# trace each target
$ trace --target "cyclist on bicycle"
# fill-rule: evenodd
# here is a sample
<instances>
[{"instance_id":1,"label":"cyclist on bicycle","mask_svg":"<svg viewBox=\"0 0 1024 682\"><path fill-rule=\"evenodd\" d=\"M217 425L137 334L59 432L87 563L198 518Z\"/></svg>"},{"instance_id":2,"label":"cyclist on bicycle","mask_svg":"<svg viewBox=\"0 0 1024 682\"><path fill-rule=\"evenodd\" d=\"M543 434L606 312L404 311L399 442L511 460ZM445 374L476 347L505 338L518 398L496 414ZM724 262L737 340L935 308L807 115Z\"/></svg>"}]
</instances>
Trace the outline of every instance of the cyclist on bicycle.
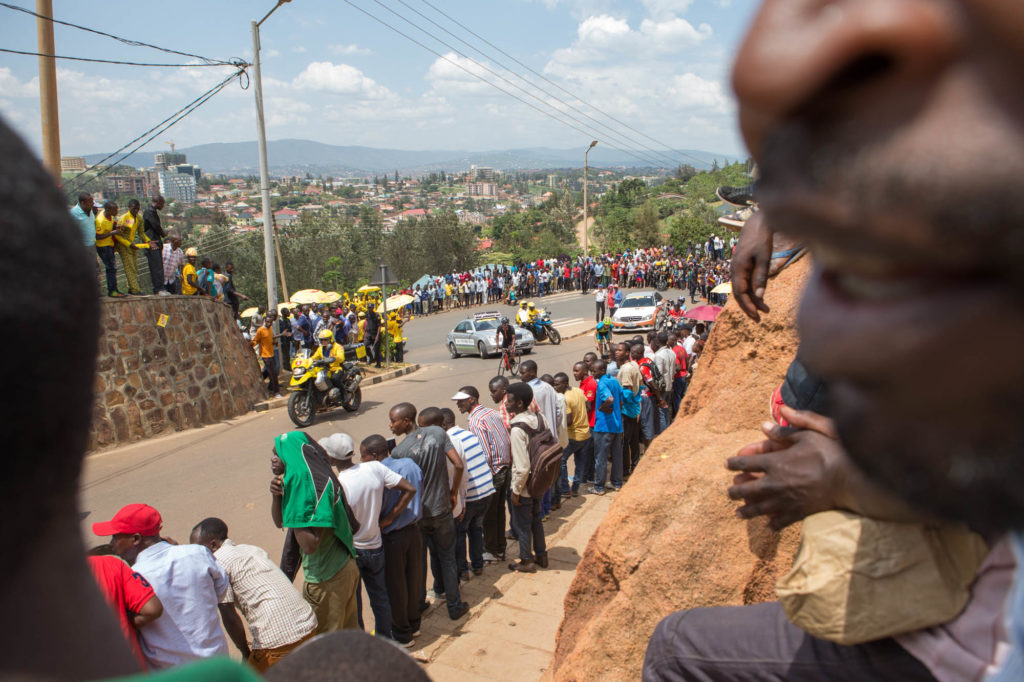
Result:
<instances>
[{"instance_id":1,"label":"cyclist on bicycle","mask_svg":"<svg viewBox=\"0 0 1024 682\"><path fill-rule=\"evenodd\" d=\"M595 346L599 355L604 356L610 354L611 350L612 330L612 320L606 316L601 322L596 325L595 332Z\"/></svg>"},{"instance_id":2,"label":"cyclist on bicycle","mask_svg":"<svg viewBox=\"0 0 1024 682\"><path fill-rule=\"evenodd\" d=\"M496 332L496 345L503 350L508 349L510 353L514 353L516 339L516 335L508 317L501 317L500 324Z\"/></svg>"}]
</instances>

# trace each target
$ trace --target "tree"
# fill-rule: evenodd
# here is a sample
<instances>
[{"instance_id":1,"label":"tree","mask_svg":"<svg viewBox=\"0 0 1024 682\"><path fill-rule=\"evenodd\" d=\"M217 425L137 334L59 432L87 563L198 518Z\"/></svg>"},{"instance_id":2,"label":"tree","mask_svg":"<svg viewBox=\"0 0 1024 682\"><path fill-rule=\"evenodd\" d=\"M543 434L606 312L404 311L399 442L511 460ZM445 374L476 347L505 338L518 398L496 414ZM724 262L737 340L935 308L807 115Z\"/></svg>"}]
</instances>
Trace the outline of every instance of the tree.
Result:
<instances>
[{"instance_id":1,"label":"tree","mask_svg":"<svg viewBox=\"0 0 1024 682\"><path fill-rule=\"evenodd\" d=\"M676 214L670 223L670 240L677 250L685 250L690 243L695 244L705 242L712 233L719 231L717 222L718 212L713 206L703 200L699 200L689 208Z\"/></svg>"},{"instance_id":2,"label":"tree","mask_svg":"<svg viewBox=\"0 0 1024 682\"><path fill-rule=\"evenodd\" d=\"M659 226L659 215L654 201L648 200L641 207L634 209L631 216L633 220L636 245L644 248L661 245L663 241Z\"/></svg>"}]
</instances>

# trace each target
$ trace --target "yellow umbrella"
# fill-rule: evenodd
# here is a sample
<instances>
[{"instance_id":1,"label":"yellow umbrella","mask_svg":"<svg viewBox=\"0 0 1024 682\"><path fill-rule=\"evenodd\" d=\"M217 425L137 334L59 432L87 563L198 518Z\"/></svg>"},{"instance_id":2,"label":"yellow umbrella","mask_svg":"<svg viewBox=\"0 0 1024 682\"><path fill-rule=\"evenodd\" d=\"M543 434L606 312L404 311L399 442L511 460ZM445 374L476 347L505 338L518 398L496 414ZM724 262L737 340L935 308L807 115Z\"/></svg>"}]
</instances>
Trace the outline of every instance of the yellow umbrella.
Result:
<instances>
[{"instance_id":1,"label":"yellow umbrella","mask_svg":"<svg viewBox=\"0 0 1024 682\"><path fill-rule=\"evenodd\" d=\"M368 285L364 285L357 290L358 293L363 293L376 292L380 291L380 287L376 286Z\"/></svg>"},{"instance_id":2,"label":"yellow umbrella","mask_svg":"<svg viewBox=\"0 0 1024 682\"><path fill-rule=\"evenodd\" d=\"M732 282L725 282L714 287L711 291L711 293L720 294L732 294Z\"/></svg>"},{"instance_id":3,"label":"yellow umbrella","mask_svg":"<svg viewBox=\"0 0 1024 682\"><path fill-rule=\"evenodd\" d=\"M292 303L305 304L310 304L319 303L318 298L325 293L316 289L307 289L305 290L301 290L292 295L291 300Z\"/></svg>"},{"instance_id":4,"label":"yellow umbrella","mask_svg":"<svg viewBox=\"0 0 1024 682\"><path fill-rule=\"evenodd\" d=\"M241 318L250 318L257 313L258 309L257 307L250 307L243 311L240 315Z\"/></svg>"},{"instance_id":5,"label":"yellow umbrella","mask_svg":"<svg viewBox=\"0 0 1024 682\"><path fill-rule=\"evenodd\" d=\"M282 302L277 305L279 315L282 310L286 309L291 310L296 306L290 302Z\"/></svg>"},{"instance_id":6,"label":"yellow umbrella","mask_svg":"<svg viewBox=\"0 0 1024 682\"><path fill-rule=\"evenodd\" d=\"M413 302L415 300L412 296L405 294L399 294L389 297L386 301L386 308L390 311L399 309ZM377 307L377 313L383 313L385 309L385 304L382 304Z\"/></svg>"},{"instance_id":7,"label":"yellow umbrella","mask_svg":"<svg viewBox=\"0 0 1024 682\"><path fill-rule=\"evenodd\" d=\"M334 292L322 292L318 299L316 303L324 304L328 304L333 303L339 301L342 297L340 293Z\"/></svg>"}]
</instances>

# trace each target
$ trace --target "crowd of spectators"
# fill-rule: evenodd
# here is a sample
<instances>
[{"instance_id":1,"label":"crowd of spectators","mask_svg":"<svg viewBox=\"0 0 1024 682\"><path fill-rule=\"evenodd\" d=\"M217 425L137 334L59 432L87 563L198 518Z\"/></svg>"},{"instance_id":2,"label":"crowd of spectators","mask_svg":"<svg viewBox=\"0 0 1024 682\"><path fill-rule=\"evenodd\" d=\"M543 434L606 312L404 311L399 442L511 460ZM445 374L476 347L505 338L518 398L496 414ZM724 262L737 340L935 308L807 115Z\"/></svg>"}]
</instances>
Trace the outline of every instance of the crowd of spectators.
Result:
<instances>
[{"instance_id":1,"label":"crowd of spectators","mask_svg":"<svg viewBox=\"0 0 1024 682\"><path fill-rule=\"evenodd\" d=\"M612 285L620 289L639 288L670 288L688 289L692 300L712 300L711 288L729 280L729 259L736 242L734 238L729 240L727 252L723 239L712 236L707 243L692 244L684 251L669 245L589 256L563 256L518 263L510 266L494 265L476 271L450 272L401 291L414 298L410 306L412 314L423 315L454 309L501 302L514 303L530 297L540 297L561 292L578 292L585 294L597 288L607 291Z\"/></svg>"},{"instance_id":2,"label":"crowd of spectators","mask_svg":"<svg viewBox=\"0 0 1024 682\"><path fill-rule=\"evenodd\" d=\"M388 411L391 438L376 433L357 444L347 434L337 433L316 441L300 430L276 438L271 465L271 517L286 532L280 565L273 563L263 548L231 542L226 522L213 516L196 523L186 546L161 537L162 516L148 504L128 504L110 520L93 524L94 533L111 539L89 559L136 655L151 670L227 653L227 636L256 670L266 670L317 633L366 627L361 588L373 617L373 633L409 648L414 646L431 603L443 604L451 621L463 618L472 606L461 597L460 586L494 568L531 575L550 566L544 523L570 497L620 490L652 440L671 423L699 353L700 329L683 339L661 332L619 343L610 359L589 352L566 371L540 375L535 361L523 360L518 382L495 376L484 389L493 407L482 405L480 388L463 384L450 398L465 420L460 426L452 408L398 403ZM532 438L545 431L561 449L560 472L542 494L530 496L535 466ZM305 581L300 591L291 585L301 565ZM113 562L102 554L115 554L133 566Z\"/></svg>"}]
</instances>

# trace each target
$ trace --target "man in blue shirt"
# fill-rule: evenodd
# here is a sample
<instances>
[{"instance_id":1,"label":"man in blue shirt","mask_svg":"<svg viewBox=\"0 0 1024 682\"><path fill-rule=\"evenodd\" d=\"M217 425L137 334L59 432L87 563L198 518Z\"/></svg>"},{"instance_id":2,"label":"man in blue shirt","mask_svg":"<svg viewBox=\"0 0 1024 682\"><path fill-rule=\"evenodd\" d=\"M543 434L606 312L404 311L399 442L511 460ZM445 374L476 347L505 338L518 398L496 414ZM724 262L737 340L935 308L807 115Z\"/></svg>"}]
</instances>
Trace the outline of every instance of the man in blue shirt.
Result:
<instances>
[{"instance_id":1,"label":"man in blue shirt","mask_svg":"<svg viewBox=\"0 0 1024 682\"><path fill-rule=\"evenodd\" d=\"M421 490L422 470L411 458L396 459L389 456L388 443L381 435L372 435L360 444L365 450L368 459L379 461L386 467L399 474L417 489L411 503L390 523L385 525L383 521L389 518L401 496L401 491L394 489L385 489L381 511L381 527L385 559L385 576L392 617L392 637L403 646L411 646L414 636L419 633L421 618L420 605L423 601L423 550L418 522L422 515Z\"/></svg>"},{"instance_id":2,"label":"man in blue shirt","mask_svg":"<svg viewBox=\"0 0 1024 682\"><path fill-rule=\"evenodd\" d=\"M75 221L82 233L83 242L86 247L91 247L95 245L95 220L93 216L93 207L94 203L92 195L88 193L80 193L78 196L78 203L71 209L70 214Z\"/></svg>"},{"instance_id":3,"label":"man in blue shirt","mask_svg":"<svg viewBox=\"0 0 1024 682\"><path fill-rule=\"evenodd\" d=\"M596 408L593 435L595 446L595 477L591 492L598 495L604 495L607 463L611 459L611 474L610 489L619 490L623 484L622 442L623 436L622 403L622 388L617 380L607 375L607 364L602 358L594 361L591 368L592 374L598 381L598 385L595 402Z\"/></svg>"}]
</instances>

